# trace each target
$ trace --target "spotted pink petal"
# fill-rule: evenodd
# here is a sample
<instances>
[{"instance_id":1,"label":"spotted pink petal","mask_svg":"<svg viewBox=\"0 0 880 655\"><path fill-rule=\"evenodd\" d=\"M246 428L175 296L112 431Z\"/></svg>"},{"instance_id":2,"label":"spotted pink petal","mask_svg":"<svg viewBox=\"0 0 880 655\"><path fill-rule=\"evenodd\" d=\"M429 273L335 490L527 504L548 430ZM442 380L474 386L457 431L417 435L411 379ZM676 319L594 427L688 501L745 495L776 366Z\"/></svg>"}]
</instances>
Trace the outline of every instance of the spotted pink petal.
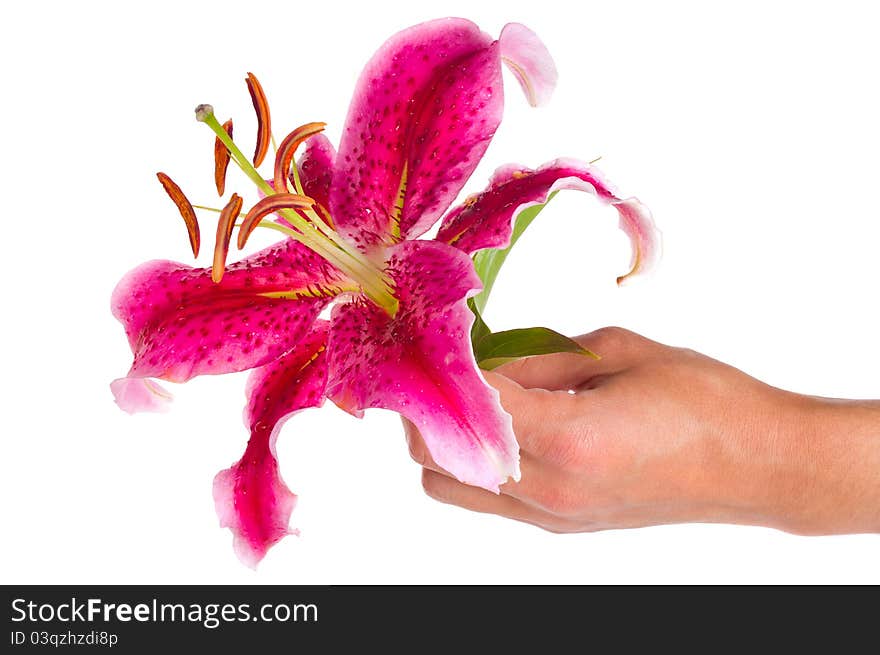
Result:
<instances>
[{"instance_id":1,"label":"spotted pink petal","mask_svg":"<svg viewBox=\"0 0 880 655\"><path fill-rule=\"evenodd\" d=\"M614 207L619 215L619 226L629 237L632 248L630 271L617 279L619 284L635 274L647 272L655 265L660 253L660 234L654 223L649 210L634 197L621 200L596 167L573 159L558 159L533 170L514 165L504 166L495 172L487 189L452 210L445 218L438 233L437 240L453 245L469 254L485 248L501 248L508 244L511 236L513 218L527 207L546 202L552 192L562 189L576 189L592 193L601 201Z\"/></svg>"},{"instance_id":2,"label":"spotted pink petal","mask_svg":"<svg viewBox=\"0 0 880 655\"><path fill-rule=\"evenodd\" d=\"M550 99L558 78L557 70L548 50L535 33L520 23L509 23L503 29L499 38L502 60L514 74L529 102L533 106L543 105Z\"/></svg>"},{"instance_id":3,"label":"spotted pink petal","mask_svg":"<svg viewBox=\"0 0 880 655\"><path fill-rule=\"evenodd\" d=\"M114 315L123 323L135 358L127 378L158 378L181 383L197 375L227 373L261 366L289 350L308 330L321 310L337 292L345 278L336 269L295 241L288 240L228 266L220 284L211 282L211 268L199 269L168 261L150 261L127 274L114 290L111 303ZM298 298L268 297L273 293L299 294ZM114 390L129 393L132 385L116 384ZM117 393L117 402L124 404L126 400ZM143 403L129 403L131 407L143 407Z\"/></svg>"},{"instance_id":4,"label":"spotted pink petal","mask_svg":"<svg viewBox=\"0 0 880 655\"><path fill-rule=\"evenodd\" d=\"M222 527L230 528L234 536L234 550L243 563L254 568L273 545L289 534L298 534L289 528L290 516L298 498L286 486L279 473L275 445L281 427L294 413L307 408L320 406L323 402L327 376L326 342L329 322L318 320L308 335L297 344L295 348L278 359L251 372L247 387L248 403L245 413L245 422L252 433L243 457L233 466L218 473L214 480L213 492L216 510Z\"/></svg>"},{"instance_id":5,"label":"spotted pink petal","mask_svg":"<svg viewBox=\"0 0 880 655\"><path fill-rule=\"evenodd\" d=\"M414 238L425 232L449 206L475 168L501 120L503 100L499 45L468 20L451 18L427 22L402 31L387 41L367 64L357 84L340 143L330 200L333 220L345 235L364 249L403 238Z\"/></svg>"},{"instance_id":6,"label":"spotted pink petal","mask_svg":"<svg viewBox=\"0 0 880 655\"><path fill-rule=\"evenodd\" d=\"M408 241L391 248L387 267L394 281L400 306L394 319L372 304L360 301L336 305L333 312L330 342L330 369L327 395L339 406L357 415L367 408L384 408L398 412L417 425L435 462L463 482L495 491L508 477L519 478L518 451L510 417L500 406L498 393L485 382L476 365L468 336L474 317L464 300L482 286L466 253L434 241Z\"/></svg>"},{"instance_id":7,"label":"spotted pink petal","mask_svg":"<svg viewBox=\"0 0 880 655\"><path fill-rule=\"evenodd\" d=\"M307 139L304 145L304 150L297 163L304 194L314 199L324 207L329 209L329 197L336 152L332 144L322 132Z\"/></svg>"}]
</instances>

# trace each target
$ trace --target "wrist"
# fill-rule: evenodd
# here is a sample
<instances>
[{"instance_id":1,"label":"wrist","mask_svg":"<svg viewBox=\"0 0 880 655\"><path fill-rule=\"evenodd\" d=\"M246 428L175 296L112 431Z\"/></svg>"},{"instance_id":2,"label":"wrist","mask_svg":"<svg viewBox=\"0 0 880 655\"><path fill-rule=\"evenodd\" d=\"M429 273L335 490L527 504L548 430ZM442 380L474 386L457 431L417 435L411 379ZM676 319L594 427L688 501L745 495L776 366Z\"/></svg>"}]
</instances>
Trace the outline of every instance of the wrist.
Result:
<instances>
[{"instance_id":1,"label":"wrist","mask_svg":"<svg viewBox=\"0 0 880 655\"><path fill-rule=\"evenodd\" d=\"M768 464L765 496L772 526L798 534L835 534L869 532L880 532L880 401L847 401L783 393L784 397L778 405L780 412L776 419L776 430L767 443Z\"/></svg>"}]
</instances>

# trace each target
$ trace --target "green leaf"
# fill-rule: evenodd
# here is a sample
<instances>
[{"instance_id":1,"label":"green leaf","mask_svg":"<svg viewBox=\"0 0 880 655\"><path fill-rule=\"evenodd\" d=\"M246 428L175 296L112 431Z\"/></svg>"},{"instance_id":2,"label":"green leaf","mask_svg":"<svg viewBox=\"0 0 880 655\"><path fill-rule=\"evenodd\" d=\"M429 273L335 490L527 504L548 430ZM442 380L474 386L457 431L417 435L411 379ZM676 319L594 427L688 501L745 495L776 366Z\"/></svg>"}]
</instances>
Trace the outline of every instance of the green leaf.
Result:
<instances>
[{"instance_id":1,"label":"green leaf","mask_svg":"<svg viewBox=\"0 0 880 655\"><path fill-rule=\"evenodd\" d=\"M475 268L484 286L483 290L474 298L475 314L484 312L486 304L501 267L504 263L510 251L525 230L534 220L545 206L559 192L553 192L548 198L547 203L540 204L529 207L519 213L515 220L510 243L505 249L485 249L477 252L474 256L474 262Z\"/></svg>"},{"instance_id":2,"label":"green leaf","mask_svg":"<svg viewBox=\"0 0 880 655\"><path fill-rule=\"evenodd\" d=\"M490 370L505 363L529 356L563 352L574 353L599 359L598 355L584 348L572 339L543 326L509 330L485 335L478 341L474 341L474 350L478 365L485 370Z\"/></svg>"},{"instance_id":3,"label":"green leaf","mask_svg":"<svg viewBox=\"0 0 880 655\"><path fill-rule=\"evenodd\" d=\"M481 342L485 337L491 334L491 331L484 321L479 311L474 304L474 298L467 298L467 305L475 315L475 319L471 329L471 340L472 346L476 355L477 344Z\"/></svg>"}]
</instances>

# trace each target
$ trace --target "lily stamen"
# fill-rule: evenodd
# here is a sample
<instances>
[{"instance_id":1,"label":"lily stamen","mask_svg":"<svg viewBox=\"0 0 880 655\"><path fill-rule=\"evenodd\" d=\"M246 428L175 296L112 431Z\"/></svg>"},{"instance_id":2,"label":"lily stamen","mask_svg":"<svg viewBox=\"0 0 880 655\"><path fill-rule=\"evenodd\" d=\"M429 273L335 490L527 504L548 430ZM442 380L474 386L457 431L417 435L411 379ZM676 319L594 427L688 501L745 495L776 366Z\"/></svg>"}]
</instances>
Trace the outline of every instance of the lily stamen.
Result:
<instances>
[{"instance_id":1,"label":"lily stamen","mask_svg":"<svg viewBox=\"0 0 880 655\"><path fill-rule=\"evenodd\" d=\"M223 209L219 217L218 222L212 270L212 281L218 284L222 279L225 269L225 265L232 233L235 226L235 222L240 213L243 202L241 197L234 193L229 202Z\"/></svg>"},{"instance_id":2,"label":"lily stamen","mask_svg":"<svg viewBox=\"0 0 880 655\"><path fill-rule=\"evenodd\" d=\"M299 177L297 168L292 165L296 151L300 145L310 137L323 131L326 124L322 122L313 122L300 126L287 135L280 145L276 154L274 169L274 187L277 193L281 193L287 189L289 173L293 167L293 178L294 192L300 195L305 195Z\"/></svg>"},{"instance_id":3,"label":"lily stamen","mask_svg":"<svg viewBox=\"0 0 880 655\"><path fill-rule=\"evenodd\" d=\"M274 169L274 186L276 193L280 193L292 184L293 188L292 192L299 195L306 195L300 177L298 166L294 165L294 159L297 149L309 138L323 131L326 124L322 122L311 122L297 128L287 135L277 150ZM340 240L333 229L333 225L329 213L323 208L318 212L318 203L315 201L313 208L296 211L302 216L315 224L322 233L341 248L346 249L346 243Z\"/></svg>"},{"instance_id":4,"label":"lily stamen","mask_svg":"<svg viewBox=\"0 0 880 655\"><path fill-rule=\"evenodd\" d=\"M253 158L253 165L258 168L263 161L268 151L269 144L271 139L271 120L268 102L262 87L256 76L249 72L246 81L247 85L257 117L258 123L258 131L254 157Z\"/></svg>"},{"instance_id":5,"label":"lily stamen","mask_svg":"<svg viewBox=\"0 0 880 655\"><path fill-rule=\"evenodd\" d=\"M179 212L185 223L188 233L193 256L197 258L200 248L200 235L199 226L193 206L177 184L166 174L162 172L158 172L157 177L166 192L178 208Z\"/></svg>"},{"instance_id":6,"label":"lily stamen","mask_svg":"<svg viewBox=\"0 0 880 655\"><path fill-rule=\"evenodd\" d=\"M244 219L239 230L237 244L239 249L243 249L249 237L265 215L274 213L284 209L306 209L312 206L314 200L306 196L288 193L276 193L265 197L258 202L249 210Z\"/></svg>"},{"instance_id":7,"label":"lily stamen","mask_svg":"<svg viewBox=\"0 0 880 655\"><path fill-rule=\"evenodd\" d=\"M296 229L286 229L288 234L330 263L361 285L366 296L392 316L396 314L398 303L392 292L393 285L385 272L326 225L310 207L315 202L309 198L310 204L306 207L299 206L295 209L285 205L277 211ZM202 104L195 108L196 119L210 127L217 137L227 148L232 159L247 176L266 196L265 200L279 194L261 175L241 151L217 120L212 105ZM310 211L318 221L313 223L298 214L300 210ZM264 222L256 222L252 227L265 226Z\"/></svg>"},{"instance_id":8,"label":"lily stamen","mask_svg":"<svg viewBox=\"0 0 880 655\"><path fill-rule=\"evenodd\" d=\"M225 180L230 158L230 152L219 138L215 138L215 145L214 149L215 161L215 172L214 170L215 184L219 196L223 196L225 192ZM233 121L230 119L223 124L222 127L231 140L233 134Z\"/></svg>"}]
</instances>

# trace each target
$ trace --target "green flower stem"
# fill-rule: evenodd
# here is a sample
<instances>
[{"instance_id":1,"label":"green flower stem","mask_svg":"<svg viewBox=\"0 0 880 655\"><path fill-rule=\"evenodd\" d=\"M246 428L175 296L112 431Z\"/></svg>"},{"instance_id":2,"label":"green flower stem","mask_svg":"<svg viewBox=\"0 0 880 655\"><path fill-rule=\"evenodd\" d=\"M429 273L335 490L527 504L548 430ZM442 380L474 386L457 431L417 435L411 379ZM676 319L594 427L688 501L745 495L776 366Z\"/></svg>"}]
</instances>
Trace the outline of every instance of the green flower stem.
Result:
<instances>
[{"instance_id":1,"label":"green flower stem","mask_svg":"<svg viewBox=\"0 0 880 655\"><path fill-rule=\"evenodd\" d=\"M478 251L474 256L474 262L475 268L483 284L483 290L473 298L473 302L479 314L483 314L493 287L501 268L513 247L523 233L546 205L559 192L554 192L548 197L547 202L529 207L516 216L509 245L504 249L491 248Z\"/></svg>"}]
</instances>

